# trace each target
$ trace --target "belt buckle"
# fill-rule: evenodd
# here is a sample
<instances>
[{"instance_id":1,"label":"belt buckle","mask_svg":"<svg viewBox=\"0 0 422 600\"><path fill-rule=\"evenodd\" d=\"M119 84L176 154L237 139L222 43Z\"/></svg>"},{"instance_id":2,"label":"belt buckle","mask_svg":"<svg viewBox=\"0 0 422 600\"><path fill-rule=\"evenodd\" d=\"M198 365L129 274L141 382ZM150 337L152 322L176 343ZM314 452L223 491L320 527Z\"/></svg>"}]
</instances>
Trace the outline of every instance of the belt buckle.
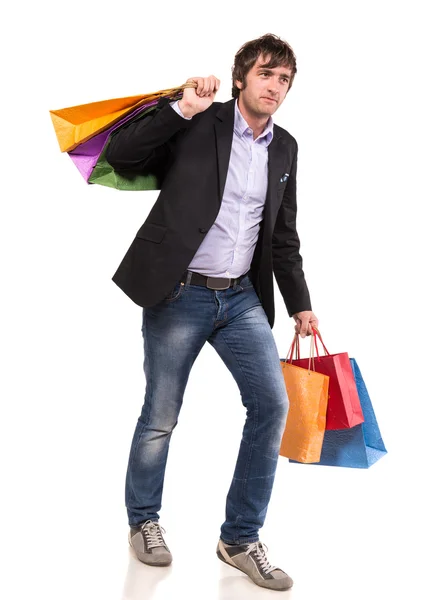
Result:
<instances>
[{"instance_id":1,"label":"belt buckle","mask_svg":"<svg viewBox=\"0 0 422 600\"><path fill-rule=\"evenodd\" d=\"M228 289L230 286L230 279L223 278L207 277L206 286L208 288L216 291ZM229 282L226 286L225 283L228 281ZM224 285L224 288L219 286Z\"/></svg>"}]
</instances>

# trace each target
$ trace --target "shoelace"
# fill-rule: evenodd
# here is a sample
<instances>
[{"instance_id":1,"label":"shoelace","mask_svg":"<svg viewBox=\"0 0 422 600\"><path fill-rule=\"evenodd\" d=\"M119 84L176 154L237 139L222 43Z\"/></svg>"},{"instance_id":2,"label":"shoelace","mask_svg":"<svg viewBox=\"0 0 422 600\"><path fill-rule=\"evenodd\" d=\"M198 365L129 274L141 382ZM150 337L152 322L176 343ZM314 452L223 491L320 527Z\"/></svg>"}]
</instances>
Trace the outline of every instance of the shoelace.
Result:
<instances>
[{"instance_id":1,"label":"shoelace","mask_svg":"<svg viewBox=\"0 0 422 600\"><path fill-rule=\"evenodd\" d=\"M265 545L258 541L259 542L250 543L245 553L247 556L253 551L263 571L267 574L272 571L277 569L277 567L271 566L266 555L266 551L268 551L268 549Z\"/></svg>"},{"instance_id":2,"label":"shoelace","mask_svg":"<svg viewBox=\"0 0 422 600\"><path fill-rule=\"evenodd\" d=\"M156 522L150 521L146 521L142 528L146 534L146 538L148 549L150 549L154 547L165 546L165 543L162 534L162 532L166 533L165 529Z\"/></svg>"}]
</instances>

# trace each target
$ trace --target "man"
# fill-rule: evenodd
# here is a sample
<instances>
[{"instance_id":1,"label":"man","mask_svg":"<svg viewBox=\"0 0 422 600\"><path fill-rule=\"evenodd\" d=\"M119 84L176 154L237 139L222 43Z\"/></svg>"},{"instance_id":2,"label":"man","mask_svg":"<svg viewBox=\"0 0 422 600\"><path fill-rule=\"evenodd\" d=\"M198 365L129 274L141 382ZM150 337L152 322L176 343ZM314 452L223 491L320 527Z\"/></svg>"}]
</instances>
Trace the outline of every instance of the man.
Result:
<instances>
[{"instance_id":1,"label":"man","mask_svg":"<svg viewBox=\"0 0 422 600\"><path fill-rule=\"evenodd\" d=\"M226 502L226 515L216 553L222 561L245 572L257 585L277 590L288 589L294 583L286 573L270 565L258 533L263 524L271 494L288 408L288 400L272 330L274 319L273 272L288 311L296 322L295 329L303 337L319 324L312 310L303 271L296 225L296 190L297 142L288 132L274 124L271 117L284 100L296 73L295 55L289 45L271 33L244 45L236 55L233 70L233 99L225 103L213 102L221 82L214 76L189 78L198 87L185 89L179 102L162 102L153 115L123 127L112 137L106 158L116 170L155 173L162 191L112 279L135 302L142 307L146 386L145 401L134 433L127 472L126 501L130 528L129 539L140 561L152 565L168 565L173 560L158 521L169 442L179 414L190 369L206 341L215 348L237 382L247 414L234 475Z\"/></svg>"}]
</instances>

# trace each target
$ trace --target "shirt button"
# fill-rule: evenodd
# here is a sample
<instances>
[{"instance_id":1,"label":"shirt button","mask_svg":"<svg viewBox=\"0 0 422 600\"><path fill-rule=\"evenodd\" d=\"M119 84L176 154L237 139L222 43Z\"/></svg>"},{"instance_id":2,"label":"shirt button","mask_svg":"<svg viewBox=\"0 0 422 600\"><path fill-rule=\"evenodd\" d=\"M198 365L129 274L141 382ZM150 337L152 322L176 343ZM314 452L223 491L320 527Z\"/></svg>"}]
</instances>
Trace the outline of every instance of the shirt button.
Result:
<instances>
[{"instance_id":1,"label":"shirt button","mask_svg":"<svg viewBox=\"0 0 422 600\"><path fill-rule=\"evenodd\" d=\"M226 275L229 276L230 276L230 274L227 270L226 272Z\"/></svg>"}]
</instances>

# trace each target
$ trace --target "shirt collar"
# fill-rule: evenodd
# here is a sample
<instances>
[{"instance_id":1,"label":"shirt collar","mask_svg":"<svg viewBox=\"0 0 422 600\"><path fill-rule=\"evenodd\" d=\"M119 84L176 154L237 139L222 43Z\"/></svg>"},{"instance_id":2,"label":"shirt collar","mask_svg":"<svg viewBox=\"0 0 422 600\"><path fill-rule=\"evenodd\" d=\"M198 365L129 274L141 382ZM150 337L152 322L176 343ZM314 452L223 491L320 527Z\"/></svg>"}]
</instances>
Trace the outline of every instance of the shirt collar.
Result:
<instances>
[{"instance_id":1,"label":"shirt collar","mask_svg":"<svg viewBox=\"0 0 422 600\"><path fill-rule=\"evenodd\" d=\"M252 130L251 129L241 113L238 104L238 98L235 101L235 108L234 129L235 133L240 137L244 135L251 135ZM271 143L273 136L273 125L274 125L271 115L268 120L267 124L263 132L257 137L255 141L260 140L260 143L267 146Z\"/></svg>"}]
</instances>

